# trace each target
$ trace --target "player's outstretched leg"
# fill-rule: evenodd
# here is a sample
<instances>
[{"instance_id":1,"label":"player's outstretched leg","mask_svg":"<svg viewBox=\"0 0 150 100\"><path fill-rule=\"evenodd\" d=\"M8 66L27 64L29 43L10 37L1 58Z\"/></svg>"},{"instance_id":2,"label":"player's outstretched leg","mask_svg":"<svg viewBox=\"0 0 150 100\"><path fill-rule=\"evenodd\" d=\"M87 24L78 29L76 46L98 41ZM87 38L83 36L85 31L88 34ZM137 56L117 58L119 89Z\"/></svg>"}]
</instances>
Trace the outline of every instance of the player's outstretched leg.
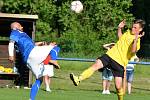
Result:
<instances>
[{"instance_id":1,"label":"player's outstretched leg","mask_svg":"<svg viewBox=\"0 0 150 100\"><path fill-rule=\"evenodd\" d=\"M79 85L80 81L84 80L90 77L94 72L93 68L91 67L89 67L89 68L83 71L80 76L75 76L72 72L70 75L70 79L72 80L74 85L77 86Z\"/></svg>"},{"instance_id":2,"label":"player's outstretched leg","mask_svg":"<svg viewBox=\"0 0 150 100\"><path fill-rule=\"evenodd\" d=\"M99 60L95 60L97 61L91 66L85 70L79 75L81 76L75 76L72 72L70 75L70 79L74 82L72 83L76 86L78 86L81 81L86 79L92 76L94 72L101 68L102 68L103 64L102 64L101 60L97 59Z\"/></svg>"}]
</instances>

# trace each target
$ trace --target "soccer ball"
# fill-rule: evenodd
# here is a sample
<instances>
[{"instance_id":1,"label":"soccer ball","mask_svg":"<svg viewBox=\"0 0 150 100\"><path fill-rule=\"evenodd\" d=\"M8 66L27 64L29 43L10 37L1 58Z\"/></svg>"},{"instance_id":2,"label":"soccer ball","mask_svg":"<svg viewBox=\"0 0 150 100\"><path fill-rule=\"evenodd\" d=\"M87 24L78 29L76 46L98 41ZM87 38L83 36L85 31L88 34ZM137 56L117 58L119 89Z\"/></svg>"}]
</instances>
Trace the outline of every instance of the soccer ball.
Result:
<instances>
[{"instance_id":1,"label":"soccer ball","mask_svg":"<svg viewBox=\"0 0 150 100\"><path fill-rule=\"evenodd\" d=\"M71 3L71 10L75 12L76 13L80 13L83 9L83 4L79 1L74 1L72 2Z\"/></svg>"}]
</instances>

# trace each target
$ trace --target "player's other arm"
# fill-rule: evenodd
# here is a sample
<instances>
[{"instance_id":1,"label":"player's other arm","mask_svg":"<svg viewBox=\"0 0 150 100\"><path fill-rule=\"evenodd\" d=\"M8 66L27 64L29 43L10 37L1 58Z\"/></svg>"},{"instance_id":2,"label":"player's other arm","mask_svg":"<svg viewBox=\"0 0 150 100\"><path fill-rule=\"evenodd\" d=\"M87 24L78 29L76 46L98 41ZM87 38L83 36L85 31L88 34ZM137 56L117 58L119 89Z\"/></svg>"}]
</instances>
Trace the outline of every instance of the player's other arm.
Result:
<instances>
[{"instance_id":1,"label":"player's other arm","mask_svg":"<svg viewBox=\"0 0 150 100\"><path fill-rule=\"evenodd\" d=\"M48 44L44 41L40 42L35 42L36 47L37 46L41 46L46 45Z\"/></svg>"},{"instance_id":2,"label":"player's other arm","mask_svg":"<svg viewBox=\"0 0 150 100\"><path fill-rule=\"evenodd\" d=\"M136 53L137 51L137 46L138 38L136 36L135 38L132 45L132 53Z\"/></svg>"},{"instance_id":3,"label":"player's other arm","mask_svg":"<svg viewBox=\"0 0 150 100\"><path fill-rule=\"evenodd\" d=\"M122 35L122 29L125 25L125 20L122 20L118 26L118 32L117 30L118 34L118 35L119 40Z\"/></svg>"},{"instance_id":4,"label":"player's other arm","mask_svg":"<svg viewBox=\"0 0 150 100\"><path fill-rule=\"evenodd\" d=\"M135 39L133 40L132 49L132 53L136 53L138 51L137 46L138 42L138 38L140 38L144 36L145 32L143 32L143 33L139 35L140 34L135 34Z\"/></svg>"},{"instance_id":5,"label":"player's other arm","mask_svg":"<svg viewBox=\"0 0 150 100\"><path fill-rule=\"evenodd\" d=\"M8 47L9 59L11 62L14 62L15 58L14 60L14 47L15 41L11 40L10 39Z\"/></svg>"},{"instance_id":6,"label":"player's other arm","mask_svg":"<svg viewBox=\"0 0 150 100\"><path fill-rule=\"evenodd\" d=\"M56 42L52 42L48 43L45 41L41 41L43 42L35 42L35 45L38 46L49 45L53 46L57 46Z\"/></svg>"}]
</instances>

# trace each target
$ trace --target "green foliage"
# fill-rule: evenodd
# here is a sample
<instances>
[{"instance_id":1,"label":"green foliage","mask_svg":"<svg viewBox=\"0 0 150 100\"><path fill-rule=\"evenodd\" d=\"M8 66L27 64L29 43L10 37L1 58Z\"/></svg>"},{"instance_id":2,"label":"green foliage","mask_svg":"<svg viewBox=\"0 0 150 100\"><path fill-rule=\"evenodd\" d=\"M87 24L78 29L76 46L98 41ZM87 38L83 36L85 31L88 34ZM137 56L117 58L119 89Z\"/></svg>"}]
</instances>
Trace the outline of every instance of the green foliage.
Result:
<instances>
[{"instance_id":1,"label":"green foliage","mask_svg":"<svg viewBox=\"0 0 150 100\"><path fill-rule=\"evenodd\" d=\"M86 0L82 1L84 8L84 9L81 13L77 14L70 10L70 5L71 1L70 0L66 0L61 2L56 3L56 1L50 0L3 0L4 4L3 2L2 12L9 13L19 13L32 14L36 14L39 16L39 20L37 21L36 28L36 41L43 41L41 40L50 41L57 41L59 45L60 43L61 49L61 54L62 56L85 57L89 57L93 58L99 56L97 55L102 54L105 52L102 47L103 44L117 41L116 33L117 31L117 26L122 19L126 19L128 26L130 26L129 22L130 23L133 19L133 15L129 13L129 9L132 5L131 0L95 0L89 1L91 0ZM62 0L57 0L60 1Z\"/></svg>"},{"instance_id":2,"label":"green foliage","mask_svg":"<svg viewBox=\"0 0 150 100\"><path fill-rule=\"evenodd\" d=\"M132 14L130 14L128 9L132 6L131 1L129 0L124 1L120 2L121 1L107 0L100 0L92 1L86 0L83 2L84 8L85 9L81 12L83 13L76 14L67 9L65 9L66 7L68 8L70 7L66 4L63 5L62 8L63 9L61 13L60 14L60 18L63 24L63 28L62 31L63 33L60 40L60 44L64 44L62 46L63 53L66 55L67 52L76 53L76 54L77 57L85 55L89 57L96 57L93 55L97 55L105 53L102 47L103 44L115 41L117 41L116 32L117 31L116 29L118 24L122 19L126 19L127 21L127 23L132 21L133 17L132 18Z\"/></svg>"}]
</instances>

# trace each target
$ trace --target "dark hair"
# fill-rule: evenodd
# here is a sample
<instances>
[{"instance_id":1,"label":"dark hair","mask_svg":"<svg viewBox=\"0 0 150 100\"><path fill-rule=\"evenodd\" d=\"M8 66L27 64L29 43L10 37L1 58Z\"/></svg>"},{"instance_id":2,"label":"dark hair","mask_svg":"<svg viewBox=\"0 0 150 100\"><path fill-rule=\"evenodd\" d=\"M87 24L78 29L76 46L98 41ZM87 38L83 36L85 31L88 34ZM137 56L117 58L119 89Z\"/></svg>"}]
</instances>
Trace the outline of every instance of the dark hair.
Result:
<instances>
[{"instance_id":1,"label":"dark hair","mask_svg":"<svg viewBox=\"0 0 150 100\"><path fill-rule=\"evenodd\" d=\"M145 25L145 21L141 19L135 19L134 22L134 24L139 24L141 28L144 28Z\"/></svg>"}]
</instances>

